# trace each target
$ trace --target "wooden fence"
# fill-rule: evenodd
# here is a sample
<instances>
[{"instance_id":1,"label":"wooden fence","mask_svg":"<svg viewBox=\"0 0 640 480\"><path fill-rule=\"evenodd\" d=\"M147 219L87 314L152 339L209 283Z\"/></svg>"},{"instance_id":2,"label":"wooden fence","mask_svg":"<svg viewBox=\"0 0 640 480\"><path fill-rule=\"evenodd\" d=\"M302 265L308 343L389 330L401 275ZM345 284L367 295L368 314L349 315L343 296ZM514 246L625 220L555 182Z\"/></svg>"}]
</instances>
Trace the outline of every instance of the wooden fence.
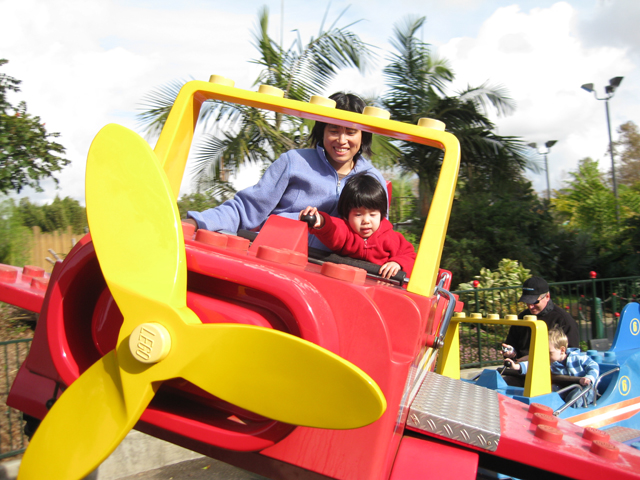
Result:
<instances>
[{"instance_id":1,"label":"wooden fence","mask_svg":"<svg viewBox=\"0 0 640 480\"><path fill-rule=\"evenodd\" d=\"M47 260L47 257L55 261L55 256L48 250L52 250L57 254L59 258L63 259L75 244L84 234L73 234L70 225L65 231L61 232L56 231L52 233L42 233L40 227L32 227L33 233L33 241L30 260L31 265L42 267L49 273L53 270L53 264Z\"/></svg>"}]
</instances>

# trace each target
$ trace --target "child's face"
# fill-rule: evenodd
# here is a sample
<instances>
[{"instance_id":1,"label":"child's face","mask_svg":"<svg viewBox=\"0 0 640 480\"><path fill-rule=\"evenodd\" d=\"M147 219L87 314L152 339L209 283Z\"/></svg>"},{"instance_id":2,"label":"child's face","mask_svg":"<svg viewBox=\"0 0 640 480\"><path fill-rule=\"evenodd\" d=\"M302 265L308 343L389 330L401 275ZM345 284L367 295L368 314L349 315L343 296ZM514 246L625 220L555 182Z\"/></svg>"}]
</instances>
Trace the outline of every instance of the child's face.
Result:
<instances>
[{"instance_id":1,"label":"child's face","mask_svg":"<svg viewBox=\"0 0 640 480\"><path fill-rule=\"evenodd\" d=\"M556 349L556 347L550 343L549 346L550 361L552 362L565 360L564 359L565 353L565 347L560 347L560 349Z\"/></svg>"},{"instance_id":2,"label":"child's face","mask_svg":"<svg viewBox=\"0 0 640 480\"><path fill-rule=\"evenodd\" d=\"M376 210L364 208L352 208L349 214L348 222L352 230L357 234L363 238L368 238L379 228L381 220L381 215L380 210Z\"/></svg>"}]
</instances>

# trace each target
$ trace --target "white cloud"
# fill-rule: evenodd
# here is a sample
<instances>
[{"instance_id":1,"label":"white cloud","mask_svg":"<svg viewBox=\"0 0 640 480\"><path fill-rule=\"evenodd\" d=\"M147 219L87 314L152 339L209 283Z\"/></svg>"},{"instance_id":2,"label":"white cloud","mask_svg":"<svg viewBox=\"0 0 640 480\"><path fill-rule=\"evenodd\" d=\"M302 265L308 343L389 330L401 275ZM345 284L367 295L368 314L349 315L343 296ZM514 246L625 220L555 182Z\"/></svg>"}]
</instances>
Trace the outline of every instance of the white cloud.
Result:
<instances>
[{"instance_id":1,"label":"white cloud","mask_svg":"<svg viewBox=\"0 0 640 480\"><path fill-rule=\"evenodd\" d=\"M11 98L27 100L29 113L41 116L49 131L62 133L59 140L67 149L66 155L73 163L59 175L61 190L55 192L52 182L44 182L45 193L39 194L25 189L19 196L28 196L36 201L47 202L57 195L74 197L84 203L84 165L91 140L105 124L115 122L136 130L136 110L143 96L155 87L175 79L187 79L189 75L199 79L208 79L210 74L218 73L235 79L239 87L249 88L255 75L245 60L250 58L249 26L255 17L254 13L218 15L212 10L178 10L167 12L123 6L113 1L93 0L24 0L20 2L0 1L0 9L9 21L0 28L0 43L4 46L2 56L10 60L2 72L21 80L21 92Z\"/></svg>"},{"instance_id":2,"label":"white cloud","mask_svg":"<svg viewBox=\"0 0 640 480\"><path fill-rule=\"evenodd\" d=\"M550 139L559 140L549 156L553 189L559 187L564 172L574 170L579 159L589 155L607 164L607 137L604 105L579 88L583 83L594 82L601 96L609 78L620 75L626 77L611 103L612 129L629 120L638 121L640 98L638 21L640 4L637 0L573 0L555 3L551 0L522 0L511 4L498 0L445 2L406 0L398 2L333 0L325 28L351 3L338 25L365 19L351 28L367 42L379 47L379 65L364 77L352 71L341 74L327 94L340 88L367 95L379 95L385 87L381 69L390 50L388 43L394 24L409 14L428 16L421 37L452 63L460 88L485 82L504 85L518 104L516 114L496 120L501 135L516 135L541 144ZM193 78L206 79L213 73L235 79L237 87L251 89L259 68L247 61L255 57L251 34L256 25L258 8L266 3L271 7L270 32L274 38L280 38L280 0L249 0L234 3L184 0L180 3L106 0L0 0L0 42L3 46L2 57L11 61L1 71L23 81L18 98L27 100L29 112L40 116L50 131L58 131L73 165L62 172L60 195L84 200L84 164L91 140L103 125L114 122L136 129L136 111L145 93L172 80ZM285 5L284 46L290 45L298 28L303 42L317 33L327 5L289 2ZM57 193L47 182L45 194L23 193L38 201L50 201ZM545 189L544 175L533 177L536 190Z\"/></svg>"},{"instance_id":3,"label":"white cloud","mask_svg":"<svg viewBox=\"0 0 640 480\"><path fill-rule=\"evenodd\" d=\"M608 167L606 152L608 141L603 103L592 100L579 86L595 78L603 88L602 75L626 75L637 70L626 48L583 43L576 29L579 24L578 11L567 2L559 2L549 7L523 11L516 5L497 9L483 24L476 38L455 38L440 47L439 52L452 62L460 86L478 85L487 80L506 86L518 106L513 116L495 119L501 135L515 135L542 146L547 140L559 140L549 155L549 166L552 189L560 188L566 172L576 169L578 160L587 156L605 160L600 164ZM547 187L543 174L534 177L534 186L539 192ZM612 121L612 128L632 119L616 115Z\"/></svg>"}]
</instances>

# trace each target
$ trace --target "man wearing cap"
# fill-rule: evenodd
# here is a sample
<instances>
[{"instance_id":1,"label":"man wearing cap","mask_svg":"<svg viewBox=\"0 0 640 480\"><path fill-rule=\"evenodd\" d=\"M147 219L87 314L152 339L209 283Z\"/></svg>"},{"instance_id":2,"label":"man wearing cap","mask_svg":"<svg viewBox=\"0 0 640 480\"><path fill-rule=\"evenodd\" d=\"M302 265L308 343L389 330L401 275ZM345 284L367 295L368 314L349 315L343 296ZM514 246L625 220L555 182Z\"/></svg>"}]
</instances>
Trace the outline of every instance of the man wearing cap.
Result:
<instances>
[{"instance_id":1,"label":"man wearing cap","mask_svg":"<svg viewBox=\"0 0 640 480\"><path fill-rule=\"evenodd\" d=\"M522 295L519 300L529 307L517 316L521 319L528 315L536 315L538 319L545 322L549 331L557 325L567 336L570 347L579 348L579 340L578 325L569 313L554 304L550 298L549 285L543 278L534 276L524 282ZM528 360L529 349L531 338L531 328L515 325L510 327L503 349L505 358L516 358L520 360Z\"/></svg>"}]
</instances>

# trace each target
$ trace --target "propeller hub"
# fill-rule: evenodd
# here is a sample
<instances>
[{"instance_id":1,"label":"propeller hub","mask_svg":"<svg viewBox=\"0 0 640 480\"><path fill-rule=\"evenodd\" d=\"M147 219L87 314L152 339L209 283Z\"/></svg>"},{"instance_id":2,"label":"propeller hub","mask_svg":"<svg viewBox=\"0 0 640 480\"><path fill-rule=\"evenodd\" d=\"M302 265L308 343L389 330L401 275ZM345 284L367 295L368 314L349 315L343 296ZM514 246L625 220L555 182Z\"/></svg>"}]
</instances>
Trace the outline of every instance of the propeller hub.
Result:
<instances>
[{"instance_id":1,"label":"propeller hub","mask_svg":"<svg viewBox=\"0 0 640 480\"><path fill-rule=\"evenodd\" d=\"M151 364L159 362L167 356L171 348L171 337L167 329L162 325L158 323L144 323L135 328L129 338L129 344L130 350L134 358L142 363Z\"/></svg>"}]
</instances>

